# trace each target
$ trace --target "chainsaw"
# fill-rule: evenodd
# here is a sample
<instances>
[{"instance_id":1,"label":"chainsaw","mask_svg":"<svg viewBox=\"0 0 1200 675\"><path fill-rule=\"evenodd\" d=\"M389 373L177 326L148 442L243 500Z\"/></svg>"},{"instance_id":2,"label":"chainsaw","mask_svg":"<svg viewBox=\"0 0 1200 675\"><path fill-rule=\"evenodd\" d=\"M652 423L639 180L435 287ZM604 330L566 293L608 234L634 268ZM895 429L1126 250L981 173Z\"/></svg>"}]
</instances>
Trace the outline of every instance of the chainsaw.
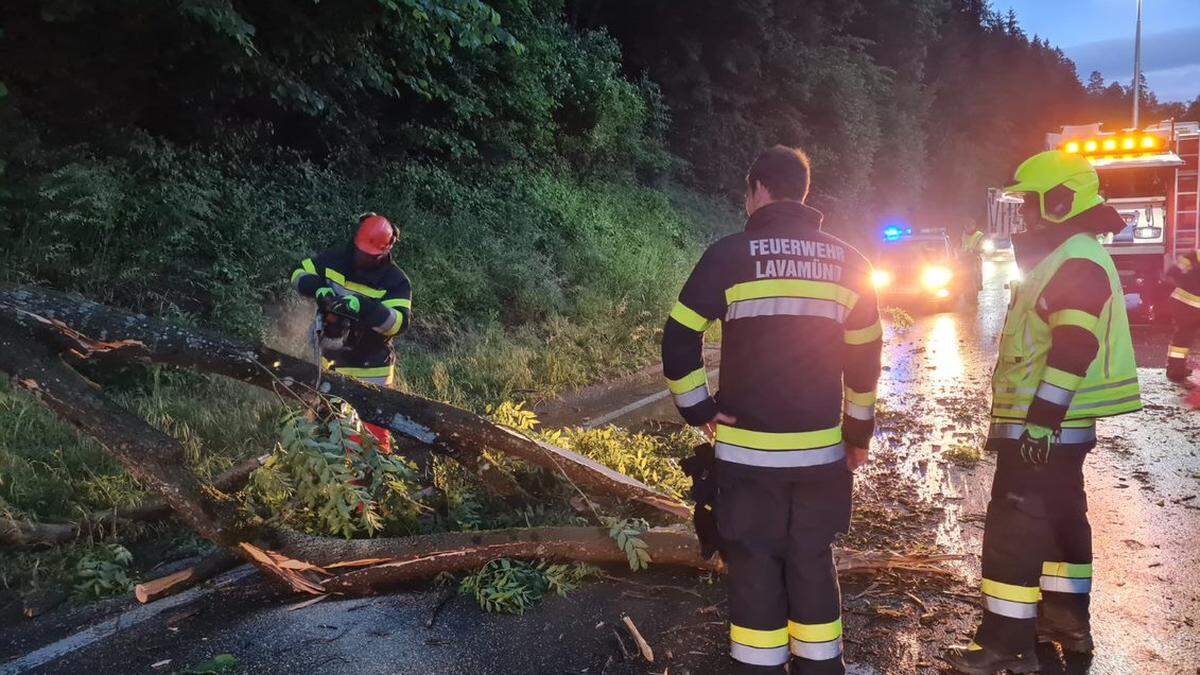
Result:
<instances>
[{"instance_id":1,"label":"chainsaw","mask_svg":"<svg viewBox=\"0 0 1200 675\"><path fill-rule=\"evenodd\" d=\"M335 354L345 349L350 338L355 330L360 317L359 299L354 296L342 296L325 302L319 301L319 308L313 330L314 363L317 364L317 376L315 387L319 392L321 385L321 376L326 355Z\"/></svg>"},{"instance_id":2,"label":"chainsaw","mask_svg":"<svg viewBox=\"0 0 1200 675\"><path fill-rule=\"evenodd\" d=\"M319 322L316 328L316 344L321 353L340 351L345 348L347 340L355 328L360 318L359 298L352 296L344 296L324 304L318 313Z\"/></svg>"}]
</instances>

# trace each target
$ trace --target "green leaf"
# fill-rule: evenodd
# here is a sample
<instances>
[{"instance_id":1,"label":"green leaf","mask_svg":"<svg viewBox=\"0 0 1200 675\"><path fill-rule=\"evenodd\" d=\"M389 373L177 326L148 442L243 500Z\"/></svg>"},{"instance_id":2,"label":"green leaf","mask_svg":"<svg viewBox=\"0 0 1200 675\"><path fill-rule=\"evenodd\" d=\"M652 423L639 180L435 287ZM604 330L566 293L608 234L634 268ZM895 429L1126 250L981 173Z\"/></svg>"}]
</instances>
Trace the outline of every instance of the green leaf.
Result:
<instances>
[{"instance_id":1,"label":"green leaf","mask_svg":"<svg viewBox=\"0 0 1200 675\"><path fill-rule=\"evenodd\" d=\"M228 653L224 653L216 656L211 659L189 669L185 672L191 675L208 675L231 672L237 668L238 662L234 655Z\"/></svg>"}]
</instances>

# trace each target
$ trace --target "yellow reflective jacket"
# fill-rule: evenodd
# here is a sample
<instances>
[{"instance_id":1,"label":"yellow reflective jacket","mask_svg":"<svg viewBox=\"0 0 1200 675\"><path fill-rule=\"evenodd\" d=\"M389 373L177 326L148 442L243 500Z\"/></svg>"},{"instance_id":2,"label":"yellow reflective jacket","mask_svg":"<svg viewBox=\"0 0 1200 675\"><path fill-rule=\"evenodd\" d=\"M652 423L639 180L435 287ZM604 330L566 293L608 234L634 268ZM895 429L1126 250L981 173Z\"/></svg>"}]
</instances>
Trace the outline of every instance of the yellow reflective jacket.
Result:
<instances>
[{"instance_id":1,"label":"yellow reflective jacket","mask_svg":"<svg viewBox=\"0 0 1200 675\"><path fill-rule=\"evenodd\" d=\"M1014 299L1005 322L993 377L993 417L995 422L1024 421L1041 382L1045 382L1059 389L1074 392L1064 420L1081 420L1133 412L1142 407L1134 353L1122 288L1112 259L1093 235L1081 233L1070 237L1037 264L1014 291ZM1083 312L1068 310L1056 313L1047 322L1037 313L1037 303L1047 285L1064 262L1074 258L1090 259L1106 271L1112 293L1098 318ZM1066 324L1077 325L1094 333L1099 344L1098 352L1083 378L1046 367L1053 327Z\"/></svg>"}]
</instances>

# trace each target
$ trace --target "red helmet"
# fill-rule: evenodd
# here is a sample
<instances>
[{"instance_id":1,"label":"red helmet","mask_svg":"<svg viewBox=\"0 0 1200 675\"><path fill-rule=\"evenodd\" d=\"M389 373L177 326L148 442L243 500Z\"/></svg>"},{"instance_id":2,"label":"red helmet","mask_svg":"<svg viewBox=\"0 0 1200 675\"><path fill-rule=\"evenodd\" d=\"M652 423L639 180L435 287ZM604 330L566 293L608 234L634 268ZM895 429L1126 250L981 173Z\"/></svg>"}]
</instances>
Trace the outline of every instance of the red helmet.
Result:
<instances>
[{"instance_id":1,"label":"red helmet","mask_svg":"<svg viewBox=\"0 0 1200 675\"><path fill-rule=\"evenodd\" d=\"M361 219L354 241L355 247L364 253L374 256L384 255L390 253L396 240L396 232L391 223L384 217L372 214Z\"/></svg>"}]
</instances>

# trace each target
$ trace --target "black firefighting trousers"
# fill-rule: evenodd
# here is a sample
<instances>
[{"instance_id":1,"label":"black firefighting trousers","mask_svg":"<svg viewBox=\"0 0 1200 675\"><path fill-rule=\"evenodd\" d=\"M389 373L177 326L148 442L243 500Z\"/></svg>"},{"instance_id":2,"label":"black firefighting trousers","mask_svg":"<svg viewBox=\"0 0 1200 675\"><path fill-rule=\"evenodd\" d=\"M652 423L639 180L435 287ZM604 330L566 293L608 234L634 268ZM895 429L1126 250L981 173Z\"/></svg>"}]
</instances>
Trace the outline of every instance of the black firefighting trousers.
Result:
<instances>
[{"instance_id":1,"label":"black firefighting trousers","mask_svg":"<svg viewBox=\"0 0 1200 675\"><path fill-rule=\"evenodd\" d=\"M1189 352L1200 334L1200 310L1177 300L1172 300L1172 309L1175 327L1175 331L1169 344L1167 367L1168 374L1175 376L1184 376L1186 372Z\"/></svg>"},{"instance_id":2,"label":"black firefighting trousers","mask_svg":"<svg viewBox=\"0 0 1200 675\"><path fill-rule=\"evenodd\" d=\"M717 526L722 543L722 556L727 564L731 630L731 655L735 661L733 673L781 673L791 653L795 658L792 674L844 674L839 588L830 546L836 533L848 531L851 506L852 475L842 461L833 465L795 469L772 469L717 462L716 478L718 489L715 507Z\"/></svg>"},{"instance_id":3,"label":"black firefighting trousers","mask_svg":"<svg viewBox=\"0 0 1200 675\"><path fill-rule=\"evenodd\" d=\"M1040 620L1064 629L1086 629L1089 624L1089 596L1092 580L1092 549L1082 462L1095 443L1053 446L1049 464L1035 466L1024 463L1019 455L1017 440L996 442L998 453L997 468L986 518L982 562L984 616L974 642L985 648L1007 654L1024 653L1035 649L1037 638L1036 621Z\"/></svg>"}]
</instances>

